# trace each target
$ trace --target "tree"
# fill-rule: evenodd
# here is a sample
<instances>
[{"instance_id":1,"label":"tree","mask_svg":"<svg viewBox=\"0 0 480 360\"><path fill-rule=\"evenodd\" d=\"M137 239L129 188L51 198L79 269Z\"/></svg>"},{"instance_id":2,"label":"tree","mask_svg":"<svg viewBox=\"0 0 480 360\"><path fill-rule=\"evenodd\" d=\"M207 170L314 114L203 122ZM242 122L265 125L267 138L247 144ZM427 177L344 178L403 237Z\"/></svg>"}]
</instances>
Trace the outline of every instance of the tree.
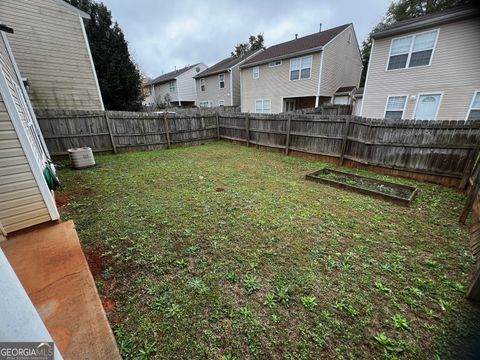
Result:
<instances>
[{"instance_id":1,"label":"tree","mask_svg":"<svg viewBox=\"0 0 480 360\"><path fill-rule=\"evenodd\" d=\"M235 46L234 51L231 52L231 56L235 56L237 57L241 56L248 51L253 51L265 48L264 45L264 37L263 33L259 33L258 35L250 35L248 43L240 43Z\"/></svg>"},{"instance_id":2,"label":"tree","mask_svg":"<svg viewBox=\"0 0 480 360\"><path fill-rule=\"evenodd\" d=\"M360 84L360 86L364 86L366 78L372 43L372 34L376 31L380 30L396 22L413 18L444 10L456 6L474 3L470 0L399 0L391 3L382 21L375 26L368 36L362 43L362 55L363 69Z\"/></svg>"},{"instance_id":3,"label":"tree","mask_svg":"<svg viewBox=\"0 0 480 360\"><path fill-rule=\"evenodd\" d=\"M90 15L91 19L86 22L86 31L104 103L106 109L111 110L122 110L135 111L141 109L144 96L142 89L142 79L138 67L131 57L128 49L128 45L123 33L117 22L113 22L111 13L103 3L99 3L93 0L64 0L84 11Z\"/></svg>"}]
</instances>

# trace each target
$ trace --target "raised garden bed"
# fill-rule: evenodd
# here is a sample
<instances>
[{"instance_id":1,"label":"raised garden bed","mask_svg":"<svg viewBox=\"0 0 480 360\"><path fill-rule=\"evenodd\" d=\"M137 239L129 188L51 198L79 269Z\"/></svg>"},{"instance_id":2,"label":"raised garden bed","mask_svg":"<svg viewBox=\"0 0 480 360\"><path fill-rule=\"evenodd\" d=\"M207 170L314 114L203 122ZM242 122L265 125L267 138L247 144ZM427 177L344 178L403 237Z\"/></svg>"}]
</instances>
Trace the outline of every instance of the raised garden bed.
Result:
<instances>
[{"instance_id":1,"label":"raised garden bed","mask_svg":"<svg viewBox=\"0 0 480 360\"><path fill-rule=\"evenodd\" d=\"M411 202L414 198L417 192L417 188L413 187L356 175L326 168L307 175L306 176L307 180L323 183L337 187L373 196L398 203L402 205L409 206Z\"/></svg>"}]
</instances>

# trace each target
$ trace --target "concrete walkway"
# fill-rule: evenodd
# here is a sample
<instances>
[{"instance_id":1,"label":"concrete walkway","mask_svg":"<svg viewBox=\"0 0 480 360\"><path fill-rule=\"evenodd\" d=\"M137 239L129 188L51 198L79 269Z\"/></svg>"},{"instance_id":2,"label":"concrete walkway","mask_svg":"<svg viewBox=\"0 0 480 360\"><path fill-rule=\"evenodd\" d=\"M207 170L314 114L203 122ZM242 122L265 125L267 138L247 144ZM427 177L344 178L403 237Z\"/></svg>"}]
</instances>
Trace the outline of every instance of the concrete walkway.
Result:
<instances>
[{"instance_id":1,"label":"concrete walkway","mask_svg":"<svg viewBox=\"0 0 480 360\"><path fill-rule=\"evenodd\" d=\"M96 289L94 281L83 253L72 220L64 223L55 224L14 235L0 245L48 330L64 359L120 359L118 349Z\"/></svg>"}]
</instances>

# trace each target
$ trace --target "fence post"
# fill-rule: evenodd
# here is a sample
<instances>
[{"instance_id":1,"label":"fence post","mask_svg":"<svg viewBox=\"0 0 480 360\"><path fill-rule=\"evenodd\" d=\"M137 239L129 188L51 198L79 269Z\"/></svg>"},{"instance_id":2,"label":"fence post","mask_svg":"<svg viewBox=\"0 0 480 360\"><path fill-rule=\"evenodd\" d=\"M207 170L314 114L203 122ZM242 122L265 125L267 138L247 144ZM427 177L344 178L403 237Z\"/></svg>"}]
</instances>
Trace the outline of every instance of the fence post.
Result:
<instances>
[{"instance_id":1,"label":"fence post","mask_svg":"<svg viewBox=\"0 0 480 360\"><path fill-rule=\"evenodd\" d=\"M246 130L246 144L248 148L250 142L249 129L250 121L249 114L247 113L245 114Z\"/></svg>"},{"instance_id":2,"label":"fence post","mask_svg":"<svg viewBox=\"0 0 480 360\"><path fill-rule=\"evenodd\" d=\"M290 137L291 125L292 115L289 115L287 120L286 133L286 140L285 151L285 155L288 155L289 151Z\"/></svg>"},{"instance_id":3,"label":"fence post","mask_svg":"<svg viewBox=\"0 0 480 360\"><path fill-rule=\"evenodd\" d=\"M344 157L346 149L348 138L349 131L350 127L350 117L347 117L346 120L346 124L345 128L346 128L345 132L343 136L342 145L340 156L340 165L343 165L344 161Z\"/></svg>"},{"instance_id":4,"label":"fence post","mask_svg":"<svg viewBox=\"0 0 480 360\"><path fill-rule=\"evenodd\" d=\"M475 147L477 148L471 149L470 148L469 152L462 179L459 185L459 190L464 190L468 182L468 180L472 173L473 168L475 164L476 156L478 153L479 146Z\"/></svg>"},{"instance_id":5,"label":"fence post","mask_svg":"<svg viewBox=\"0 0 480 360\"><path fill-rule=\"evenodd\" d=\"M219 119L219 115L218 110L215 114L216 119L217 135L217 140L220 140L220 134Z\"/></svg>"},{"instance_id":6,"label":"fence post","mask_svg":"<svg viewBox=\"0 0 480 360\"><path fill-rule=\"evenodd\" d=\"M107 111L104 111L104 114L107 125L107 130L108 128L109 135L112 145L112 147L114 154L117 154L117 150L114 135L113 137L112 129L110 124L110 120L108 116ZM113 122L113 119L112 120Z\"/></svg>"},{"instance_id":7,"label":"fence post","mask_svg":"<svg viewBox=\"0 0 480 360\"><path fill-rule=\"evenodd\" d=\"M169 150L171 145L170 143L170 139L169 128L167 118L167 111L164 110L164 117L163 115L164 122L164 126L166 134L167 143L167 147Z\"/></svg>"}]
</instances>

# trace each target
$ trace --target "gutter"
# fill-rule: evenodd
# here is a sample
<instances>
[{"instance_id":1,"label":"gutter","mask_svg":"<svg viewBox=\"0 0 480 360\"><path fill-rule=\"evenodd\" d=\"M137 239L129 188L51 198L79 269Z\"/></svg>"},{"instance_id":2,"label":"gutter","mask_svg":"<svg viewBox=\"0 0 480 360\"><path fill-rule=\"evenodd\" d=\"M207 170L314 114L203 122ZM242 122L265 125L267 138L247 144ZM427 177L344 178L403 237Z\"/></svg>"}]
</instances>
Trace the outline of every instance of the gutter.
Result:
<instances>
[{"instance_id":1,"label":"gutter","mask_svg":"<svg viewBox=\"0 0 480 360\"><path fill-rule=\"evenodd\" d=\"M396 27L394 23L391 28L387 28L376 33L372 34L372 39L378 39L407 32L421 29L440 25L476 17L480 15L480 11L477 9L467 9L460 11L426 19L422 20L420 17L417 21L416 20L404 25L398 24Z\"/></svg>"}]
</instances>

